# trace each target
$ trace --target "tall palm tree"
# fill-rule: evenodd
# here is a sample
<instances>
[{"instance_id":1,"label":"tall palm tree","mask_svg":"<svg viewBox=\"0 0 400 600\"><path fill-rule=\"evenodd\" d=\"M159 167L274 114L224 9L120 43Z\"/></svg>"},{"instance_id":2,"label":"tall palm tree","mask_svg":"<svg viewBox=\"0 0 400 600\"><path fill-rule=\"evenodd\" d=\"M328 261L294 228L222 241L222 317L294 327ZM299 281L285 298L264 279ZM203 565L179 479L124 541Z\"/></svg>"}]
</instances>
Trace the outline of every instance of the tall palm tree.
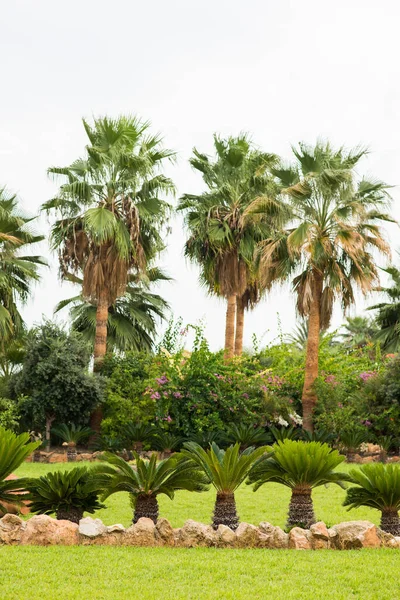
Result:
<instances>
[{"instance_id":1,"label":"tall palm tree","mask_svg":"<svg viewBox=\"0 0 400 600\"><path fill-rule=\"evenodd\" d=\"M25 302L29 296L32 283L39 280L39 266L48 264L41 256L26 256L25 252L30 246L43 240L44 236L34 234L31 229L31 224L34 219L23 216L19 209L17 196L9 193L4 187L0 189L0 332L4 353L5 347L11 337L22 335L24 328L22 318L18 308L18 302Z\"/></svg>"},{"instance_id":2,"label":"tall palm tree","mask_svg":"<svg viewBox=\"0 0 400 600\"><path fill-rule=\"evenodd\" d=\"M384 293L388 298L389 302L380 303L369 308L369 310L377 310L376 323L379 329L375 334L374 340L380 343L383 350L388 353L395 353L400 351L400 270L393 265L383 270L390 275L392 282L391 287L377 287L376 291Z\"/></svg>"},{"instance_id":3,"label":"tall palm tree","mask_svg":"<svg viewBox=\"0 0 400 600\"><path fill-rule=\"evenodd\" d=\"M309 320L304 385L302 397L304 429L313 431L313 411L317 400L314 384L318 374L319 334L329 325L335 300L340 300L344 311L353 303L356 286L365 294L375 287L379 277L372 252L377 251L383 254L389 254L389 247L384 239L379 225L383 221L393 221L385 212L389 201L388 186L379 181L363 179L356 181L355 169L367 151L360 149L347 151L343 148L333 149L329 143L320 141L313 147L302 144L293 149L296 161L292 166L272 169L282 188L282 193L292 213L291 225L260 244L263 264L276 279L286 279L293 275L292 285L297 297L297 312ZM253 211L264 210L256 201Z\"/></svg>"},{"instance_id":4,"label":"tall palm tree","mask_svg":"<svg viewBox=\"0 0 400 600\"><path fill-rule=\"evenodd\" d=\"M175 156L172 152L161 147L161 137L149 135L149 123L140 121L137 117L121 117L114 120L106 117L94 120L93 127L83 119L83 124L88 138L84 156L66 167L50 167L49 174L64 180L56 197L45 203L42 208L46 211L55 211L58 218L52 227L51 238L53 248L58 250L61 276L65 278L83 273L82 296L96 306L96 331L94 349L94 371L101 370L107 346L107 328L109 308L124 294L131 275L145 271L148 263L164 246L160 231L167 217L169 206L162 197L175 191L171 180L160 173L164 160ZM92 428L98 430L102 411L98 410L92 418Z\"/></svg>"},{"instance_id":5,"label":"tall palm tree","mask_svg":"<svg viewBox=\"0 0 400 600\"><path fill-rule=\"evenodd\" d=\"M171 279L158 268L153 267L144 274L128 275L128 281L124 295L116 300L113 305L109 307L107 329L107 351L143 351L150 352L154 346L158 321L165 319L169 305L162 297L150 291L151 285L160 281L167 281ZM55 307L55 313L69 306L72 321L72 329L81 333L94 346L96 331L96 306L85 301L81 294L62 301ZM74 282L83 284L81 278L74 276Z\"/></svg>"},{"instance_id":6,"label":"tall palm tree","mask_svg":"<svg viewBox=\"0 0 400 600\"><path fill-rule=\"evenodd\" d=\"M257 198L271 193L272 180L267 171L277 162L277 156L256 150L245 134L235 137L230 137L224 140L214 135L215 160L195 149L190 162L193 168L200 172L207 187L206 191L198 195L184 194L177 209L185 212L185 222L190 236L185 245L185 255L201 267L201 281L210 292L226 299L227 303L225 338L225 356L230 359L235 351L235 322L237 317L238 342L236 346L236 353L241 353L243 330L244 303L242 299L252 281L256 243L271 234L271 221L263 215L247 215L247 208Z\"/></svg>"}]
</instances>

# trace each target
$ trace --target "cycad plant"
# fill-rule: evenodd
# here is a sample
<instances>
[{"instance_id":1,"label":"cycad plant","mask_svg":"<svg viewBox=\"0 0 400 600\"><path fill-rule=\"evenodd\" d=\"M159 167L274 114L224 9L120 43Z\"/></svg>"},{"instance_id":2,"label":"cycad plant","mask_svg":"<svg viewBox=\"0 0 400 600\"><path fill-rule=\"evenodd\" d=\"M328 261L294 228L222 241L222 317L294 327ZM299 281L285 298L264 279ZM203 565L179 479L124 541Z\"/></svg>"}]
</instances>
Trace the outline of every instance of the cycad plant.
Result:
<instances>
[{"instance_id":1,"label":"cycad plant","mask_svg":"<svg viewBox=\"0 0 400 600\"><path fill-rule=\"evenodd\" d=\"M213 528L217 529L220 524L228 526L233 530L237 529L239 522L234 494L238 487L243 483L255 461L260 458L265 451L263 447L256 449L250 447L240 453L240 443L231 446L224 450L220 448L213 442L207 451L194 442L185 442L182 454L190 459L205 474L207 481L213 485L217 492L212 524Z\"/></svg>"},{"instance_id":2,"label":"cycad plant","mask_svg":"<svg viewBox=\"0 0 400 600\"><path fill-rule=\"evenodd\" d=\"M143 445L151 440L153 436L155 431L155 427L151 425L131 422L127 424L124 428L122 432L122 436L126 443L128 448L138 452L142 451Z\"/></svg>"},{"instance_id":3,"label":"cycad plant","mask_svg":"<svg viewBox=\"0 0 400 600\"><path fill-rule=\"evenodd\" d=\"M381 521L380 525L381 529L396 536L400 536L400 521L399 517L400 503L400 465L390 464L372 463L363 465L358 469L352 469L349 474L353 483L357 484L357 487L352 487L347 490L344 506L348 506L348 510L365 506L377 509L381 511Z\"/></svg>"},{"instance_id":4,"label":"cycad plant","mask_svg":"<svg viewBox=\"0 0 400 600\"><path fill-rule=\"evenodd\" d=\"M359 452L361 445L367 441L367 436L365 432L360 430L354 430L350 431L345 431L339 435L340 444L346 454L347 462L355 462L355 455Z\"/></svg>"},{"instance_id":5,"label":"cycad plant","mask_svg":"<svg viewBox=\"0 0 400 600\"><path fill-rule=\"evenodd\" d=\"M162 453L164 458L170 455L174 452L177 451L184 441L186 439L181 436L178 436L166 431L156 429L152 437L150 442L152 449L156 450Z\"/></svg>"},{"instance_id":6,"label":"cycad plant","mask_svg":"<svg viewBox=\"0 0 400 600\"><path fill-rule=\"evenodd\" d=\"M340 455L338 451L332 449L326 444L315 442L296 441L288 439L277 443L269 449L271 453L260 459L254 466L249 475L248 484L254 483L254 491L258 490L265 483L279 483L291 489L292 494L289 509L287 526L291 527L299 525L308 528L315 522L315 518L312 499L312 490L316 487L330 483L335 483L344 488L343 482L349 480L349 476L345 473L335 471L336 467L344 461L344 456Z\"/></svg>"},{"instance_id":7,"label":"cycad plant","mask_svg":"<svg viewBox=\"0 0 400 600\"><path fill-rule=\"evenodd\" d=\"M270 437L262 427L255 427L252 425L247 425L243 423L237 424L234 423L227 426L224 436L224 440L229 444L239 443L241 451L251 446L256 446L265 445L271 441Z\"/></svg>"},{"instance_id":8,"label":"cycad plant","mask_svg":"<svg viewBox=\"0 0 400 600\"><path fill-rule=\"evenodd\" d=\"M7 508L3 503L17 506L21 504L21 497L14 492L22 491L26 485L27 479L23 478L6 480L36 448L40 445L41 441L35 442L30 442L30 437L28 433L24 433L17 435L13 432L0 427L0 512L7 512Z\"/></svg>"},{"instance_id":9,"label":"cycad plant","mask_svg":"<svg viewBox=\"0 0 400 600\"><path fill-rule=\"evenodd\" d=\"M78 443L88 439L93 432L90 427L72 424L71 425L61 424L51 429L52 433L64 441L67 445L67 458L68 462L75 462L77 456L76 447Z\"/></svg>"},{"instance_id":10,"label":"cycad plant","mask_svg":"<svg viewBox=\"0 0 400 600\"><path fill-rule=\"evenodd\" d=\"M292 426L284 427L286 426L279 427L273 426L269 426L269 432L273 438L275 442L282 441L289 439L293 440L298 438L301 434L301 430Z\"/></svg>"},{"instance_id":11,"label":"cycad plant","mask_svg":"<svg viewBox=\"0 0 400 600\"><path fill-rule=\"evenodd\" d=\"M82 519L84 512L94 513L97 509L106 508L99 501L100 489L92 472L86 467L79 466L67 471L55 471L34 479L29 479L25 489L29 492L27 498L30 502L30 508L33 513L50 515L55 513L58 520L68 520L77 523Z\"/></svg>"},{"instance_id":12,"label":"cycad plant","mask_svg":"<svg viewBox=\"0 0 400 600\"><path fill-rule=\"evenodd\" d=\"M156 523L159 516L158 495L164 494L173 499L176 490L184 490L201 492L208 489L206 476L191 462L178 454L157 462L157 455L153 454L149 460L144 460L135 452L135 466L131 465L121 458L111 453L106 453L102 456L107 462L95 467L97 480L103 489L102 500L117 492L125 491L129 493L132 507L134 510L133 523L135 523L142 517L150 518Z\"/></svg>"}]
</instances>

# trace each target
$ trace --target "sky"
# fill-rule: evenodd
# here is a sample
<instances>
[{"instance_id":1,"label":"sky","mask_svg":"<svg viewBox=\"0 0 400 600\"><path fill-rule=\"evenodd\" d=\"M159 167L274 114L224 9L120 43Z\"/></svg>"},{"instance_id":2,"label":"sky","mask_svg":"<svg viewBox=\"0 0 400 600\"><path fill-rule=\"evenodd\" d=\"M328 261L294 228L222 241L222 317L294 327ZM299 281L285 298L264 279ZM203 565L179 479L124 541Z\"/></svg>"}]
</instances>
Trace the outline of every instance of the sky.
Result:
<instances>
[{"instance_id":1,"label":"sky","mask_svg":"<svg viewBox=\"0 0 400 600\"><path fill-rule=\"evenodd\" d=\"M334 145L367 146L371 152L360 166L359 175L370 174L394 186L400 183L400 66L398 44L400 9L399 0L278 0L201 0L153 0L149 2L134 0L69 0L65 3L46 0L2 2L0 148L0 184L19 194L25 213L37 215L41 204L53 196L58 188L46 175L47 167L67 165L82 154L86 142L81 119L104 115L134 114L151 121L154 132L162 132L166 146L178 152L178 162L166 170L177 185L177 195L202 192L202 180L187 164L193 147L211 154L213 132L223 136L249 132L256 146L289 160L292 146L300 141L314 143L319 136L331 140ZM167 240L168 248L158 262L175 280L157 289L170 303L175 316L192 325L202 319L212 349L223 346L225 311L224 302L208 296L198 283L198 270L183 258L185 234L180 216L171 221L172 233ZM253 333L265 344L274 340L281 330L289 333L297 323L293 298L289 285L276 289L251 313L245 316L245 345L250 346ZM41 253L50 256L50 264L22 313L30 326L44 317L52 318L55 303L77 292L58 279L56 255L51 256L47 244L42 244ZM399 229L393 225L387 230L394 251L400 248ZM400 187L393 188L393 214L400 220ZM359 299L351 314L361 314L364 307L376 302L376 298ZM47 236L51 224L42 217L36 227ZM339 310L335 312L332 327L338 327L343 320Z\"/></svg>"}]
</instances>

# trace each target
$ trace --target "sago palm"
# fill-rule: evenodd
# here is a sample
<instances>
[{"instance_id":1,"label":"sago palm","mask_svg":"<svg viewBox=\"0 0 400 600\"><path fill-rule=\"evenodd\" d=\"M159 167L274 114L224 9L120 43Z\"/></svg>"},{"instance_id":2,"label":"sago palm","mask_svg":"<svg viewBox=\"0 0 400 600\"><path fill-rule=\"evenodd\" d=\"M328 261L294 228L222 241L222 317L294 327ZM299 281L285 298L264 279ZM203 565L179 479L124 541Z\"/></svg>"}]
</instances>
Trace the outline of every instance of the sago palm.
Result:
<instances>
[{"instance_id":1,"label":"sago palm","mask_svg":"<svg viewBox=\"0 0 400 600\"><path fill-rule=\"evenodd\" d=\"M366 294L378 284L378 273L373 253L377 251L384 255L389 254L389 246L384 239L380 226L381 222L392 220L385 212L389 201L388 186L380 181L356 178L356 169L366 152L360 148L349 152L342 148L334 150L329 143L319 142L313 147L302 144L293 149L296 161L292 166L272 169L281 187L281 195L291 212L290 226L281 230L260 245L261 261L270 278L285 280L292 277L293 288L297 298L297 310L300 315L308 319L308 334L304 384L302 396L304 429L313 430L313 413L317 398L314 385L318 374L319 340L320 332L329 326L335 300L339 300L344 311L354 302L356 287ZM263 202L257 201L250 211L263 213Z\"/></svg>"},{"instance_id":2,"label":"sago palm","mask_svg":"<svg viewBox=\"0 0 400 600\"><path fill-rule=\"evenodd\" d=\"M220 448L214 443L206 450L194 442L186 442L181 453L192 461L205 475L209 483L213 485L217 492L212 524L213 528L217 529L220 524L228 526L233 530L237 529L239 522L234 493L247 477L255 461L260 458L265 451L263 447L256 449L249 447L241 453L239 443L231 446L224 450Z\"/></svg>"},{"instance_id":3,"label":"sago palm","mask_svg":"<svg viewBox=\"0 0 400 600\"><path fill-rule=\"evenodd\" d=\"M10 339L23 333L23 323L18 304L26 301L30 293L32 283L39 281L39 266L48 264L41 256L27 255L26 251L34 244L43 240L44 236L35 235L31 229L33 219L23 216L19 209L16 195L11 194L4 188L0 188L0 328L1 342L4 348Z\"/></svg>"},{"instance_id":4,"label":"sago palm","mask_svg":"<svg viewBox=\"0 0 400 600\"><path fill-rule=\"evenodd\" d=\"M134 117L120 117L115 120L105 117L94 120L92 127L84 119L83 123L88 139L85 156L66 167L51 167L48 174L64 180L56 197L44 204L42 210L55 212L59 219L52 226L51 239L52 247L59 252L61 277L83 273L82 296L97 307L96 320L96 341L94 349L95 370L100 369L106 351L108 310L125 291L130 274L145 271L148 262L164 245L160 232L169 208L163 197L175 190L172 181L160 173L164 160L173 157L173 152L162 149L160 137L149 135L149 124Z\"/></svg>"},{"instance_id":5,"label":"sago palm","mask_svg":"<svg viewBox=\"0 0 400 600\"><path fill-rule=\"evenodd\" d=\"M81 442L83 442L89 438L94 432L90 427L72 424L68 425L64 423L52 428L51 433L59 438L67 444L67 458L68 462L75 462L77 458L76 446Z\"/></svg>"},{"instance_id":6,"label":"sago palm","mask_svg":"<svg viewBox=\"0 0 400 600\"><path fill-rule=\"evenodd\" d=\"M153 267L143 274L129 275L124 295L118 298L108 311L107 334L107 351L142 351L149 352L153 349L157 332L157 323L165 319L169 305L161 296L150 291L153 284L171 279L159 269ZM81 333L94 347L96 331L96 306L84 300L82 294L59 302L54 311L57 312L69 306L72 323L72 329ZM82 285L82 278L75 276L73 281Z\"/></svg>"},{"instance_id":7,"label":"sago palm","mask_svg":"<svg viewBox=\"0 0 400 600\"><path fill-rule=\"evenodd\" d=\"M8 512L3 503L17 505L21 504L21 496L14 493L24 489L27 479L23 478L6 480L30 455L34 450L40 446L40 442L30 442L30 437L28 433L23 433L19 435L0 427L0 512Z\"/></svg>"},{"instance_id":8,"label":"sago palm","mask_svg":"<svg viewBox=\"0 0 400 600\"><path fill-rule=\"evenodd\" d=\"M254 466L249 475L248 484L254 483L254 492L266 483L279 483L291 489L291 499L289 509L287 525L289 527L300 525L307 528L315 522L315 518L312 499L312 490L316 487L330 483L334 483L343 487L343 482L349 480L349 476L345 473L335 471L336 467L344 461L344 456L340 455L338 451L332 450L329 445L318 442L295 441L287 439L276 443L269 449L271 453L260 459Z\"/></svg>"},{"instance_id":9,"label":"sago palm","mask_svg":"<svg viewBox=\"0 0 400 600\"><path fill-rule=\"evenodd\" d=\"M68 520L77 523L83 518L84 512L94 513L97 509L107 508L99 502L99 496L100 490L90 469L86 467L76 467L68 471L57 471L48 473L41 477L29 479L26 485L26 489L29 493L26 498L30 501L30 509L32 513L50 515L55 513L58 520Z\"/></svg>"},{"instance_id":10,"label":"sago palm","mask_svg":"<svg viewBox=\"0 0 400 600\"><path fill-rule=\"evenodd\" d=\"M271 235L271 220L261 216L246 215L247 208L257 198L271 192L272 181L267 170L278 161L275 155L264 153L255 149L245 134L224 140L214 135L214 144L216 155L214 159L194 149L190 163L202 176L207 189L200 195L185 194L181 199L177 209L185 213L185 222L189 235L185 248L185 255L200 267L200 279L210 292L226 299L227 305L225 339L225 352L227 358L233 357L235 349L235 320L237 315L237 336L236 353L240 355L243 335L243 310L251 302L244 297L256 278L255 273L255 250L257 242ZM254 302L261 296L253 293ZM259 280L259 287L263 286Z\"/></svg>"},{"instance_id":11,"label":"sago palm","mask_svg":"<svg viewBox=\"0 0 400 600\"><path fill-rule=\"evenodd\" d=\"M102 456L107 462L95 467L96 471L96 480L103 490L102 500L115 493L124 491L129 493L134 511L133 523L135 523L142 517L150 518L156 523L159 516L158 495L163 494L167 495L170 499L174 498L175 491L184 490L201 492L207 490L207 479L196 466L190 461L177 455L157 462L157 455L153 454L149 460L142 460L139 455L135 453L135 466L131 465L121 458L111 453L106 453Z\"/></svg>"},{"instance_id":12,"label":"sago palm","mask_svg":"<svg viewBox=\"0 0 400 600\"><path fill-rule=\"evenodd\" d=\"M362 465L359 469L352 469L349 474L353 483L357 484L357 487L352 487L347 490L344 506L349 506L348 510L365 506L377 509L381 512L381 521L380 525L381 529L396 536L400 536L400 521L399 517L400 503L400 466L396 464L388 464L375 463Z\"/></svg>"}]
</instances>

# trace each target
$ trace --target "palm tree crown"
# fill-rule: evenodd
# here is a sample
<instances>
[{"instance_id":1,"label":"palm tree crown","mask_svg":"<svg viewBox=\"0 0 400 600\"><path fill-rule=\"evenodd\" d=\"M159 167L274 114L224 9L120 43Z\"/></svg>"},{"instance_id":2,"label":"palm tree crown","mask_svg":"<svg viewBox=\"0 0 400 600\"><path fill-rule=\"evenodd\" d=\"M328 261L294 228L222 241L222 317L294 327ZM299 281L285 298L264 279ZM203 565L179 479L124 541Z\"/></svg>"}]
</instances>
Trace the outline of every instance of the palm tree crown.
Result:
<instances>
[{"instance_id":1,"label":"palm tree crown","mask_svg":"<svg viewBox=\"0 0 400 600\"><path fill-rule=\"evenodd\" d=\"M18 201L16 195L11 194L4 188L0 188L0 332L3 341L10 338L23 333L23 321L18 308L18 301L26 301L29 295L32 283L39 280L38 266L47 264L44 258L37 256L29 256L24 253L26 248L44 239L44 236L35 235L31 230L31 223L34 219L25 217L21 214L18 208Z\"/></svg>"},{"instance_id":2,"label":"palm tree crown","mask_svg":"<svg viewBox=\"0 0 400 600\"><path fill-rule=\"evenodd\" d=\"M282 194L291 212L290 226L261 243L262 262L274 278L283 279L293 275L293 288L297 296L297 310L301 316L309 319L306 367L303 395L303 422L306 429L312 430L312 414L316 399L314 383L318 373L318 344L320 331L329 326L335 299L339 299L344 311L354 302L356 286L364 293L371 291L378 281L378 274L373 255L374 250L389 255L389 247L382 234L379 223L392 220L385 212L389 201L388 186L379 181L366 179L356 180L355 169L366 152L362 149L347 151L343 148L333 149L329 143L319 141L313 148L303 144L293 150L296 161L292 166L272 169L281 187ZM264 210L255 203L253 211Z\"/></svg>"},{"instance_id":3,"label":"palm tree crown","mask_svg":"<svg viewBox=\"0 0 400 600\"><path fill-rule=\"evenodd\" d=\"M379 329L375 334L374 340L380 343L383 350L389 353L397 353L400 349L400 270L393 265L383 270L390 276L393 284L389 287L383 287L379 286L376 290L385 294L388 298L389 302L380 303L369 308L369 310L377 310L376 323Z\"/></svg>"},{"instance_id":4,"label":"palm tree crown","mask_svg":"<svg viewBox=\"0 0 400 600\"><path fill-rule=\"evenodd\" d=\"M234 349L236 303L256 281L254 257L256 243L270 234L270 224L265 217L246 215L247 208L255 199L269 192L272 182L267 170L277 161L276 156L258 151L252 146L246 134L224 140L214 135L215 160L195 149L190 164L201 173L208 190L199 195L185 194L181 199L177 210L185 211L185 220L189 235L185 248L185 253L188 258L199 265L201 269L201 281L211 292L228 300L227 324L225 345L227 357L232 356ZM255 302L260 293L249 289ZM245 305L251 304L250 299L246 298ZM239 354L241 349L237 348Z\"/></svg>"},{"instance_id":5,"label":"palm tree crown","mask_svg":"<svg viewBox=\"0 0 400 600\"><path fill-rule=\"evenodd\" d=\"M134 468L123 459L111 453L104 453L103 457L109 463L96 466L96 481L104 491L102 500L114 493L124 491L129 493L134 511L134 524L142 517L152 518L156 523L158 516L158 502L156 497L160 494L164 494L173 499L176 490L203 491L207 490L207 480L192 462L178 455L157 462L157 453L153 454L149 460L143 460L135 453L136 464Z\"/></svg>"}]
</instances>

